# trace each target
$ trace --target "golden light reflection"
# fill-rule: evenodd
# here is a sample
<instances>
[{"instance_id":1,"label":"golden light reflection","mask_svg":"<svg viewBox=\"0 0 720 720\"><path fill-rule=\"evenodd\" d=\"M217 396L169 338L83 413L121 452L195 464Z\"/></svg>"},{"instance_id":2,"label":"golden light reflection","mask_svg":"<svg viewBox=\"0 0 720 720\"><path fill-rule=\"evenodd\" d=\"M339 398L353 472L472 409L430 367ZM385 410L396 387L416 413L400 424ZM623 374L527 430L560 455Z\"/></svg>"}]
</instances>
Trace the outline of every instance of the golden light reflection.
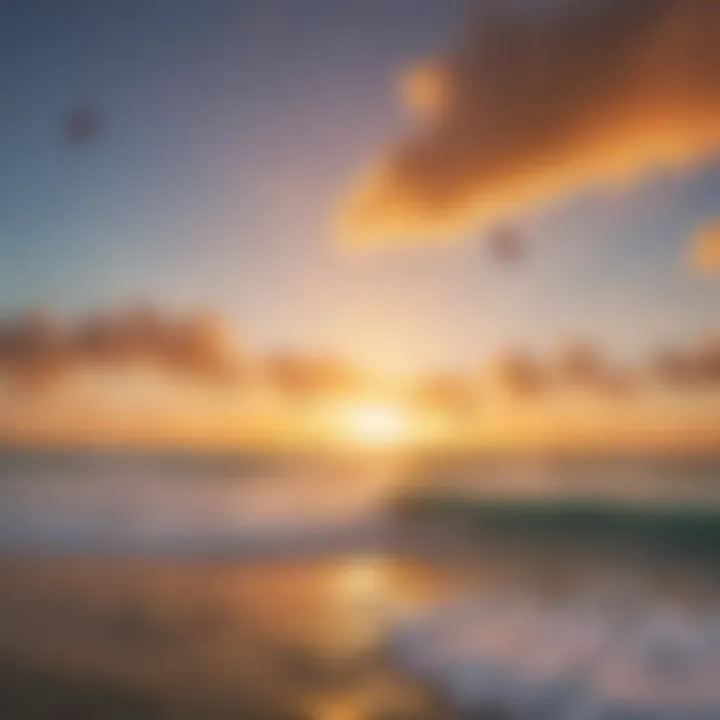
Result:
<instances>
[{"instance_id":1,"label":"golden light reflection","mask_svg":"<svg viewBox=\"0 0 720 720\"><path fill-rule=\"evenodd\" d=\"M383 634L386 617L389 589L384 565L380 559L371 557L354 558L339 568L333 579L331 595L334 599L334 630L332 634L335 645L334 650L336 657L359 657L376 647Z\"/></svg>"},{"instance_id":2,"label":"golden light reflection","mask_svg":"<svg viewBox=\"0 0 720 720\"><path fill-rule=\"evenodd\" d=\"M375 600L384 593L387 579L384 565L381 559L373 557L363 557L353 559L339 568L337 578L337 590L343 599L354 604L364 604L368 601Z\"/></svg>"}]
</instances>

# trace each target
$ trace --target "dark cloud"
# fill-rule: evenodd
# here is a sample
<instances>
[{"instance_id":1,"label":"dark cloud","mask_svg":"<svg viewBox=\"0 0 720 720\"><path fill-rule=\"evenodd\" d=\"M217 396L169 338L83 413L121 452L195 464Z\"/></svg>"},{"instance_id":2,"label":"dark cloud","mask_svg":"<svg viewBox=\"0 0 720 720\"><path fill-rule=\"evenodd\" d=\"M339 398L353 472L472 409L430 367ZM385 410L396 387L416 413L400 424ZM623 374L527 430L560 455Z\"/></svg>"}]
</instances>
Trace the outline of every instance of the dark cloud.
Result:
<instances>
[{"instance_id":1,"label":"dark cloud","mask_svg":"<svg viewBox=\"0 0 720 720\"><path fill-rule=\"evenodd\" d=\"M681 166L715 153L720 141L720 3L707 0L481 0L477 14L455 51L420 65L403 81L405 99L417 113L417 127L372 166L341 209L340 230L359 242L436 235L476 225L487 226L531 206L591 185L624 182L663 166Z\"/></svg>"},{"instance_id":2,"label":"dark cloud","mask_svg":"<svg viewBox=\"0 0 720 720\"><path fill-rule=\"evenodd\" d=\"M0 321L0 372L13 383L29 389L37 389L56 382L64 377L90 367L126 367L134 365L146 365L164 372L216 381L237 379L241 368L240 359L230 333L217 316L208 313L182 316L163 314L149 305L119 312L93 315L64 323L50 312L38 311Z\"/></svg>"}]
</instances>

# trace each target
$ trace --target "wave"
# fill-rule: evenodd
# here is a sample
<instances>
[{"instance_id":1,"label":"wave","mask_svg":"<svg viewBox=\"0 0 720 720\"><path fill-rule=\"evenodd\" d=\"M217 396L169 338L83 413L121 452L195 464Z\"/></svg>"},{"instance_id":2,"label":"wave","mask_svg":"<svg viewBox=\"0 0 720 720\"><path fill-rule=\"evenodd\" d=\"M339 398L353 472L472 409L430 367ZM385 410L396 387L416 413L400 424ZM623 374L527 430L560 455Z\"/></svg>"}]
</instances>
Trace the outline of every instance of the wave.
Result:
<instances>
[{"instance_id":1,"label":"wave","mask_svg":"<svg viewBox=\"0 0 720 720\"><path fill-rule=\"evenodd\" d=\"M0 552L187 553L248 555L336 550L355 545L364 546L380 543L386 531L380 505L381 489L360 469L326 459L283 456L258 456L177 453L157 454L93 453L16 454L0 460Z\"/></svg>"},{"instance_id":2,"label":"wave","mask_svg":"<svg viewBox=\"0 0 720 720\"><path fill-rule=\"evenodd\" d=\"M720 718L720 617L717 612L700 615L672 608L654 607L609 609L593 601L578 599L560 604L519 596L470 596L447 602L397 624L390 635L390 653L404 669L439 689L459 711L522 720L549 718L556 720L610 720L632 718L675 720Z\"/></svg>"},{"instance_id":3,"label":"wave","mask_svg":"<svg viewBox=\"0 0 720 720\"><path fill-rule=\"evenodd\" d=\"M460 494L433 492L407 492L395 500L394 509L398 518L417 523L446 523L477 537L505 537L539 541L585 544L599 544L616 547L631 547L668 552L689 552L720 557L720 505L678 501L631 502L624 500L562 498L470 497Z\"/></svg>"}]
</instances>

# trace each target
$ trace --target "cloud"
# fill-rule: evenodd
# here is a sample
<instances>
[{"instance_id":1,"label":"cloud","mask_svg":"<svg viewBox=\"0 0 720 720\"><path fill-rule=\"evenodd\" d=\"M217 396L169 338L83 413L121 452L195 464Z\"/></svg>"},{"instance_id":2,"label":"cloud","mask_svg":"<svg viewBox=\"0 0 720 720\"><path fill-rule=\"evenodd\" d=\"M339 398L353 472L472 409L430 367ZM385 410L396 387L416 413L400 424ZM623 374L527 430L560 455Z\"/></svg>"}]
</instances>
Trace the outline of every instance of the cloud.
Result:
<instances>
[{"instance_id":1,"label":"cloud","mask_svg":"<svg viewBox=\"0 0 720 720\"><path fill-rule=\"evenodd\" d=\"M300 404L338 396L351 397L385 388L387 379L338 355L292 351L253 356L240 349L233 334L219 316L210 312L168 313L148 304L108 312L88 314L64 320L48 311L40 310L0 319L0 377L12 387L26 391L44 390L87 370L123 371L141 367L187 380L236 384L276 393L279 398ZM634 366L608 363L597 344L578 342L556 346L560 349L541 357L521 347L501 349L487 361L481 376L450 369L431 371L409 380L400 395L410 406L448 416L470 416L484 407L488 386L516 398L530 398L575 388L586 393L624 395L641 388L641 378L667 388L720 388L720 336L709 335L685 347L667 347L648 354L649 359Z\"/></svg>"},{"instance_id":2,"label":"cloud","mask_svg":"<svg viewBox=\"0 0 720 720\"><path fill-rule=\"evenodd\" d=\"M339 232L355 242L376 242L443 235L475 227L487 227L527 208L587 187L635 180L659 167L692 164L714 153L720 145L720 3L707 0L481 0L477 14L457 48L444 57L425 61L402 79L402 95L417 119L413 129L370 166L340 208Z\"/></svg>"},{"instance_id":3,"label":"cloud","mask_svg":"<svg viewBox=\"0 0 720 720\"><path fill-rule=\"evenodd\" d=\"M715 335L708 338L702 344L698 350L697 359L697 363L700 375L704 378L706 382L720 385L720 336Z\"/></svg>"},{"instance_id":4,"label":"cloud","mask_svg":"<svg viewBox=\"0 0 720 720\"><path fill-rule=\"evenodd\" d=\"M622 394L627 394L634 390L637 383L636 372L627 367L622 367L609 363L605 358L600 348L592 343L575 341L562 347L551 364L551 374L560 385L595 391L600 393L617 395Z\"/></svg>"},{"instance_id":5,"label":"cloud","mask_svg":"<svg viewBox=\"0 0 720 720\"><path fill-rule=\"evenodd\" d=\"M576 342L566 346L560 351L556 363L556 372L561 379L571 384L585 386L595 386L603 383L608 371L598 349L589 344Z\"/></svg>"},{"instance_id":6,"label":"cloud","mask_svg":"<svg viewBox=\"0 0 720 720\"><path fill-rule=\"evenodd\" d=\"M661 383L669 387L693 386L703 388L715 386L720 386L720 336L712 335L688 348L680 348L668 347L655 354L651 364L651 372Z\"/></svg>"},{"instance_id":7,"label":"cloud","mask_svg":"<svg viewBox=\"0 0 720 720\"><path fill-rule=\"evenodd\" d=\"M690 263L691 267L700 272L707 273L720 274L720 220L717 220L700 228L695 237L691 248Z\"/></svg>"},{"instance_id":8,"label":"cloud","mask_svg":"<svg viewBox=\"0 0 720 720\"><path fill-rule=\"evenodd\" d=\"M695 381L697 376L695 359L687 352L673 347L667 347L655 353L650 363L650 371L661 383L671 386L687 385Z\"/></svg>"},{"instance_id":9,"label":"cloud","mask_svg":"<svg viewBox=\"0 0 720 720\"><path fill-rule=\"evenodd\" d=\"M149 306L110 313L92 315L64 323L50 312L36 311L0 321L0 372L15 385L28 389L38 389L50 385L71 374L92 367L127 367L135 365L146 365L164 372L219 381L237 378L241 368L240 358L229 331L217 316L210 313L201 313L178 316L164 314Z\"/></svg>"},{"instance_id":10,"label":"cloud","mask_svg":"<svg viewBox=\"0 0 720 720\"><path fill-rule=\"evenodd\" d=\"M461 373L441 372L435 372L423 376L416 380L409 389L409 399L412 405L420 410L426 410L455 418L471 417L480 405L476 385L472 380Z\"/></svg>"},{"instance_id":11,"label":"cloud","mask_svg":"<svg viewBox=\"0 0 720 720\"><path fill-rule=\"evenodd\" d=\"M73 361L74 353L65 329L52 314L42 311L35 311L14 319L6 319L0 326L0 370L16 384L26 387L38 387L52 384L62 376Z\"/></svg>"},{"instance_id":12,"label":"cloud","mask_svg":"<svg viewBox=\"0 0 720 720\"><path fill-rule=\"evenodd\" d=\"M489 376L494 386L509 394L523 397L532 396L548 388L548 373L539 360L528 352L514 348L509 348L501 351L489 361Z\"/></svg>"},{"instance_id":13,"label":"cloud","mask_svg":"<svg viewBox=\"0 0 720 720\"><path fill-rule=\"evenodd\" d=\"M364 381L360 370L342 359L328 356L313 356L290 352L273 353L263 360L265 378L271 387L287 398L302 401L315 399L324 395L345 394L355 392L362 388Z\"/></svg>"}]
</instances>

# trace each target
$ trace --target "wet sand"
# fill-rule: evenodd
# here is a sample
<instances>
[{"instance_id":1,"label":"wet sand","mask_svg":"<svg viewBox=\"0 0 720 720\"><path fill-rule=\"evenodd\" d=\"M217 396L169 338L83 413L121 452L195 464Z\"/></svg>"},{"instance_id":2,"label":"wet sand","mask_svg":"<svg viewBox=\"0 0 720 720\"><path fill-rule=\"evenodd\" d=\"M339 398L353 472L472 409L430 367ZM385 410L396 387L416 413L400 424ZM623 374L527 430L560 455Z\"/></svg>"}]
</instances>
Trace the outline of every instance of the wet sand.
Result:
<instances>
[{"instance_id":1,"label":"wet sand","mask_svg":"<svg viewBox=\"0 0 720 720\"><path fill-rule=\"evenodd\" d=\"M514 598L544 598L550 603L566 603L579 594L597 599L604 593L608 602L633 602L637 608L658 600L701 612L716 609L720 595L720 568L677 564L624 555L581 552L576 548L499 543L468 544L463 537L424 534L416 540L404 537L403 548L379 556L341 555L248 560L208 558L3 556L0 560L0 718L11 720L102 719L135 720L291 718L321 720L439 720L496 715L460 714L430 680L408 675L386 644L399 613L411 613L459 597L498 593Z\"/></svg>"},{"instance_id":2,"label":"wet sand","mask_svg":"<svg viewBox=\"0 0 720 720\"><path fill-rule=\"evenodd\" d=\"M405 707L403 717L442 717L443 713L427 692L386 664L376 645L378 628L368 624L358 579L363 577L365 560L332 558L307 561L243 563L229 561L97 558L6 558L0 561L0 584L3 596L0 611L0 715L4 718L220 718L312 718L371 717L358 709L370 703ZM424 593L420 570L407 563L382 566L387 593Z\"/></svg>"}]
</instances>

